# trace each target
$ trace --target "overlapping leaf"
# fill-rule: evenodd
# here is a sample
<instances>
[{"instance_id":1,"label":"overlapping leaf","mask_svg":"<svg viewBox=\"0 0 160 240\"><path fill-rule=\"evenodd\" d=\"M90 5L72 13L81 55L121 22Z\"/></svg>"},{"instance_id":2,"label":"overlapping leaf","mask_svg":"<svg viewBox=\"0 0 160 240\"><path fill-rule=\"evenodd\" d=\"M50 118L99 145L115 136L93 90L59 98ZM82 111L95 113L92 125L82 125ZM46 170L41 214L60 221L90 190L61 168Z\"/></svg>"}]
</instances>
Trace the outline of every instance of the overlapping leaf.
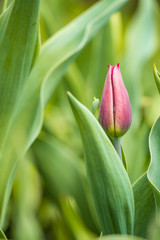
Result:
<instances>
[{"instance_id":1,"label":"overlapping leaf","mask_svg":"<svg viewBox=\"0 0 160 240\"><path fill-rule=\"evenodd\" d=\"M1 33L0 38L0 47L1 51L0 64L0 127L0 145L1 153L0 164L1 168L0 185L0 219L1 225L3 221L3 212L5 211L5 207L2 209L4 202L5 197L9 194L9 187L7 192L6 186L11 180L13 174L13 170L15 165L10 162L12 162L5 153L10 154L10 159L12 154L11 155L12 148L6 145L2 151L2 148L5 140L18 102L26 81L30 70L33 57L37 34L38 19L40 0L31 0L27 1L23 0L16 0L11 2L11 4L8 9L4 12L0 18ZM3 159L3 153L5 156Z\"/></svg>"},{"instance_id":2,"label":"overlapping leaf","mask_svg":"<svg viewBox=\"0 0 160 240\"><path fill-rule=\"evenodd\" d=\"M151 157L151 161L147 173L144 174L133 186L134 195L135 199L135 235L141 236L142 237L146 237L149 224L154 220L157 212L156 203L160 206L160 180L159 176L160 168L160 150L159 146L160 140L160 118L158 118L151 130L149 138L149 145Z\"/></svg>"},{"instance_id":3,"label":"overlapping leaf","mask_svg":"<svg viewBox=\"0 0 160 240\"><path fill-rule=\"evenodd\" d=\"M4 14L4 16L1 16L1 21L4 21L1 27L1 31L4 33L0 35L0 47L1 51L0 64L0 124L1 128L0 133L0 147L2 147L5 136L6 138L8 128L13 116L14 111L29 73L31 67L37 34L38 18L40 0L29 1L19 0L15 0L12 11L10 12L11 5L9 8Z\"/></svg>"},{"instance_id":4,"label":"overlapping leaf","mask_svg":"<svg viewBox=\"0 0 160 240\"><path fill-rule=\"evenodd\" d=\"M68 94L69 100L81 133L84 149L87 172L90 185L95 204L103 234L111 234L115 233L128 234L132 234L134 225L134 202L132 188L127 174L119 157L107 136L98 122L92 114L79 102L69 93Z\"/></svg>"},{"instance_id":5,"label":"overlapping leaf","mask_svg":"<svg viewBox=\"0 0 160 240\"><path fill-rule=\"evenodd\" d=\"M160 208L160 146L159 148L160 140L160 118L158 118L151 130L149 138L149 145L151 157L151 160L149 168L147 174L147 176L154 192L157 202L157 203Z\"/></svg>"},{"instance_id":6,"label":"overlapping leaf","mask_svg":"<svg viewBox=\"0 0 160 240\"><path fill-rule=\"evenodd\" d=\"M148 229L148 228L150 224L154 219L156 211L155 200L153 192L149 182L147 178L147 173L144 174L138 179L133 186L134 197L135 203L135 218L134 231L134 235L142 237L147 237Z\"/></svg>"}]
</instances>

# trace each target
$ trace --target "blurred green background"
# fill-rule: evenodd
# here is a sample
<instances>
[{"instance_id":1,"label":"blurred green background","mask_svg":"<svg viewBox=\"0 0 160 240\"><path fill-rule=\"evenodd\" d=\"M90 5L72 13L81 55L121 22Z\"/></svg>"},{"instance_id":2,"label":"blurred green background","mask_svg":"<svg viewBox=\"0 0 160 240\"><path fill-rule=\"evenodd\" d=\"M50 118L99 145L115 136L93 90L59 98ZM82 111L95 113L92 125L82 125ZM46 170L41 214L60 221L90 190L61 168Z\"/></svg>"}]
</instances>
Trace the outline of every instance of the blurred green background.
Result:
<instances>
[{"instance_id":1,"label":"blurred green background","mask_svg":"<svg viewBox=\"0 0 160 240\"><path fill-rule=\"evenodd\" d=\"M122 75L130 98L133 116L131 128L123 138L122 143L128 166L128 173L132 183L146 171L150 161L150 157L148 145L148 138L150 130L154 122L160 114L159 105L159 97L153 77L153 63L157 62L157 68L160 69L160 2L155 0L130 0L121 10L111 16L108 23L87 46L70 67L61 82L57 87L55 92L45 110L43 127L39 136L30 149L22 162L16 177L10 201L5 229L6 235L10 238L27 240L54 239L62 240L83 239L93 239L99 236L100 229L91 194L89 188L84 164L83 149L79 132L68 102L66 94L68 90L79 100L91 110L91 105L94 97L101 99L103 87L109 64L113 65L119 62ZM42 43L85 10L94 4L97 1L89 0L42 0L40 16L40 23L41 39ZM156 230L152 227L156 235Z\"/></svg>"}]
</instances>

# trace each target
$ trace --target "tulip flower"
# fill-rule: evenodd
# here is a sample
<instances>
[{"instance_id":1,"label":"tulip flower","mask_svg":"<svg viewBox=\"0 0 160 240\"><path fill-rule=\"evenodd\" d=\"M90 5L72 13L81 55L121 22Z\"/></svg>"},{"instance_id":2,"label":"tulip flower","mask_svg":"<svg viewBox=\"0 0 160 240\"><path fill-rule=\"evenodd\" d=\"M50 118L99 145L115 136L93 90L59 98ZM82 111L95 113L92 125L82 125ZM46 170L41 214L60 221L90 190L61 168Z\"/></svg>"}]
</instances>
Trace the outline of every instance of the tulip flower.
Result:
<instances>
[{"instance_id":1,"label":"tulip flower","mask_svg":"<svg viewBox=\"0 0 160 240\"><path fill-rule=\"evenodd\" d=\"M124 84L123 81L118 62L118 64L113 66L109 65L108 66L109 68L104 87L102 97L100 108L100 123L108 135L112 138L116 138L120 137L126 133L126 132L129 128L131 124L132 116L130 103L128 94Z\"/></svg>"}]
</instances>

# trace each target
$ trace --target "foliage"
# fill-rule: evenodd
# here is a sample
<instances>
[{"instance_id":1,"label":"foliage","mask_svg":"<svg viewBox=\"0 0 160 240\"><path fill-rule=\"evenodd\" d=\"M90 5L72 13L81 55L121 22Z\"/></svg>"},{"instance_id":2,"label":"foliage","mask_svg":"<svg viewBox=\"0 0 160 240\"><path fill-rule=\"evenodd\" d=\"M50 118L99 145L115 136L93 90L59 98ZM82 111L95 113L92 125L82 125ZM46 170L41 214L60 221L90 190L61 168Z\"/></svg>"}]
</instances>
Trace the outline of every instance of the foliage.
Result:
<instances>
[{"instance_id":1,"label":"foliage","mask_svg":"<svg viewBox=\"0 0 160 240\"><path fill-rule=\"evenodd\" d=\"M158 100L159 96L153 79L152 66L155 61L159 70L160 49L158 44L160 35L158 23L160 21L158 0L103 0L99 1L51 0L1 0L0 5L0 105L0 204L0 239L37 239L102 239L125 240L156 239L158 232L159 220L154 216L158 214L160 201L159 151L160 133L160 124ZM95 117L90 111L93 97L101 98L106 72L106 65L120 62L122 73L130 98L133 116L131 129L122 139L123 151L123 160L127 162L127 172L111 142ZM70 104L77 122L78 128L71 112ZM66 94L68 90L74 94L68 94L69 102ZM83 139L81 144L80 133Z\"/></svg>"}]
</instances>

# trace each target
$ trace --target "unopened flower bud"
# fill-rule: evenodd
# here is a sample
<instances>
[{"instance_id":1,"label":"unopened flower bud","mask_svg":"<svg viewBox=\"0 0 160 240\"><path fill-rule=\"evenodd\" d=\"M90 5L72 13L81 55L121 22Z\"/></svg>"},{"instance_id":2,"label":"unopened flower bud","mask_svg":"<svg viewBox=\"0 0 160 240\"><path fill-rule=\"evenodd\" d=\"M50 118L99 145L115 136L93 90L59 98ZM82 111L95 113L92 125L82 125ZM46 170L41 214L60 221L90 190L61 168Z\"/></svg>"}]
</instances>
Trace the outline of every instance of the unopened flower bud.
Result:
<instances>
[{"instance_id":1,"label":"unopened flower bud","mask_svg":"<svg viewBox=\"0 0 160 240\"><path fill-rule=\"evenodd\" d=\"M99 99L98 99L94 97L92 104L92 112L95 117L98 118L99 114L99 107L100 103Z\"/></svg>"},{"instance_id":2,"label":"unopened flower bud","mask_svg":"<svg viewBox=\"0 0 160 240\"><path fill-rule=\"evenodd\" d=\"M153 67L153 71L155 80L159 93L160 93L160 74L157 69L156 67L156 63L154 63Z\"/></svg>"},{"instance_id":3,"label":"unopened flower bud","mask_svg":"<svg viewBox=\"0 0 160 240\"><path fill-rule=\"evenodd\" d=\"M108 135L113 138L120 137L126 133L126 132L129 128L131 124L132 118L131 108L128 94L124 84L123 81L119 67L119 64L113 66L109 65L108 66L109 68L104 87L102 97L100 108L100 123Z\"/></svg>"}]
</instances>

